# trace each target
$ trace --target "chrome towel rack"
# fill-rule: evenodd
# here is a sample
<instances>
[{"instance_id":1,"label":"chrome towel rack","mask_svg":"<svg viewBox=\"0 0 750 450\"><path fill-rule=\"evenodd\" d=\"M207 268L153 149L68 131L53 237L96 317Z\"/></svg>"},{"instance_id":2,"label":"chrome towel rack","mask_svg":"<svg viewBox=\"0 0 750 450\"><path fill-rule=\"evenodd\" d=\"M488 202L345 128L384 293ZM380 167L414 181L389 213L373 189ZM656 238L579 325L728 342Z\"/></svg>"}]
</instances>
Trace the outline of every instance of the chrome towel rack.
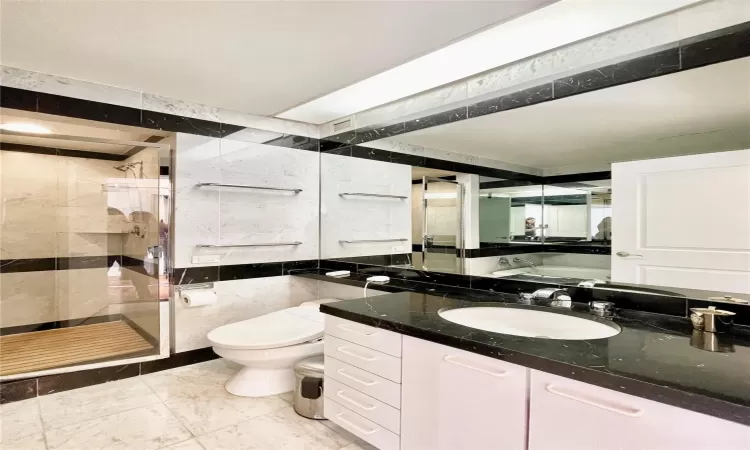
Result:
<instances>
[{"instance_id":1,"label":"chrome towel rack","mask_svg":"<svg viewBox=\"0 0 750 450\"><path fill-rule=\"evenodd\" d=\"M408 241L408 239L402 238L396 238L394 239L375 239L353 240L339 240L340 243L357 243L378 242L401 242Z\"/></svg>"},{"instance_id":2,"label":"chrome towel rack","mask_svg":"<svg viewBox=\"0 0 750 450\"><path fill-rule=\"evenodd\" d=\"M293 192L296 193L302 192L302 189L296 188L281 188L269 187L235 184L213 183L198 183L194 186L199 187L226 187L239 188L260 190L279 191Z\"/></svg>"},{"instance_id":3,"label":"chrome towel rack","mask_svg":"<svg viewBox=\"0 0 750 450\"><path fill-rule=\"evenodd\" d=\"M348 192L344 193L340 193L339 195L342 196L361 196L368 197L387 198L406 199L409 197L405 196L391 195L381 194L359 193L355 193Z\"/></svg>"},{"instance_id":4,"label":"chrome towel rack","mask_svg":"<svg viewBox=\"0 0 750 450\"><path fill-rule=\"evenodd\" d=\"M291 242L268 243L246 244L197 244L196 247L199 248L224 248L247 247L261 247L284 246L294 246L303 244L299 241L295 241Z\"/></svg>"}]
</instances>

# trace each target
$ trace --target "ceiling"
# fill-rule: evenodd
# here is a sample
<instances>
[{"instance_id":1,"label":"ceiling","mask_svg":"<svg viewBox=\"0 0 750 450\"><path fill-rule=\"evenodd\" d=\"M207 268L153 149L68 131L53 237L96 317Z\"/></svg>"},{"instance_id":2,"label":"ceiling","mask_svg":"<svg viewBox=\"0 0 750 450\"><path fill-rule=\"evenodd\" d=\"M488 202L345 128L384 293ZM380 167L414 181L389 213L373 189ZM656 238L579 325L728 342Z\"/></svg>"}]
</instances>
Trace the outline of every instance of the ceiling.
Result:
<instances>
[{"instance_id":1,"label":"ceiling","mask_svg":"<svg viewBox=\"0 0 750 450\"><path fill-rule=\"evenodd\" d=\"M299 1L128 2L124 1L88 2L2 2L0 61L3 65L105 84L260 115L273 115L376 74L442 47L496 23L532 10L549 1L539 0L509 0L498 2L471 1L349 2Z\"/></svg>"},{"instance_id":2,"label":"ceiling","mask_svg":"<svg viewBox=\"0 0 750 450\"><path fill-rule=\"evenodd\" d=\"M145 129L65 117L8 109L0 109L0 124L19 123L40 125L50 130L50 135L34 135L28 134L22 135L0 132L0 142L36 146L122 155L135 147L131 142L158 142L158 137L167 137L170 133L158 130ZM131 141L123 144L95 142L98 140ZM66 138L53 138L59 135ZM84 139L73 139L80 136Z\"/></svg>"},{"instance_id":3,"label":"ceiling","mask_svg":"<svg viewBox=\"0 0 750 450\"><path fill-rule=\"evenodd\" d=\"M582 166L588 167L603 166L613 162L750 148L750 58L745 58L536 105L439 126L397 136L390 140L488 158L541 169Z\"/></svg>"}]
</instances>

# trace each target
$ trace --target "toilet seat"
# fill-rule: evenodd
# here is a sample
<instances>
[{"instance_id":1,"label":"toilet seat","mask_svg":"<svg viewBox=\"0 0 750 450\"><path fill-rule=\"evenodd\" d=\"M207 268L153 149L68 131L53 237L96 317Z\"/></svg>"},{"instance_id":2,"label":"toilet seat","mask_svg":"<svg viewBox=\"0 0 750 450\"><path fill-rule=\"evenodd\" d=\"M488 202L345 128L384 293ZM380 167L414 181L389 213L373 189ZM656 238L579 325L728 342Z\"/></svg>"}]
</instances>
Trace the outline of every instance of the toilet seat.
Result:
<instances>
[{"instance_id":1,"label":"toilet seat","mask_svg":"<svg viewBox=\"0 0 750 450\"><path fill-rule=\"evenodd\" d=\"M308 342L323 337L323 314L316 309L307 306L289 308L242 321L221 326L208 333L207 337L213 345L229 349L248 350L255 350L279 348Z\"/></svg>"}]
</instances>

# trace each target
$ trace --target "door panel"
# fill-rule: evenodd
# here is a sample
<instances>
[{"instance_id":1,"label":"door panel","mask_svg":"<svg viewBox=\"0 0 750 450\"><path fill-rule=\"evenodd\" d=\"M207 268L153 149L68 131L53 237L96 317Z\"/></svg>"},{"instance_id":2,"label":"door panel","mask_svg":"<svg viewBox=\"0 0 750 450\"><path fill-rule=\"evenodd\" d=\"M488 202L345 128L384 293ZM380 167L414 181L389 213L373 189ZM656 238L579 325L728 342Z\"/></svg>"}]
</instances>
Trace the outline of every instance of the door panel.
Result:
<instances>
[{"instance_id":1,"label":"door panel","mask_svg":"<svg viewBox=\"0 0 750 450\"><path fill-rule=\"evenodd\" d=\"M750 293L750 150L738 151L612 164L613 203L617 205L613 220L613 246L612 281L745 293Z\"/></svg>"}]
</instances>

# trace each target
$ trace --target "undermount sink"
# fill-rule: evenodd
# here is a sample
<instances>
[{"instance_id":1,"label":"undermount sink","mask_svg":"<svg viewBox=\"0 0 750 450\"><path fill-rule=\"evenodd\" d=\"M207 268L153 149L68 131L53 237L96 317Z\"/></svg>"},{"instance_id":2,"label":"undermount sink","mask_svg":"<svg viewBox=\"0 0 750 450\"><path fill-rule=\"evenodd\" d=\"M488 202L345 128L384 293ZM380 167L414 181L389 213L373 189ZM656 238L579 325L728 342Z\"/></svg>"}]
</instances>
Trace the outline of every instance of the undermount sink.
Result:
<instances>
[{"instance_id":1,"label":"undermount sink","mask_svg":"<svg viewBox=\"0 0 750 450\"><path fill-rule=\"evenodd\" d=\"M498 333L518 336L564 340L585 340L607 338L619 334L621 330L619 326L610 322L601 322L573 316L535 310L501 307L468 307L464 308L445 309L438 312L439 316L448 321L472 328Z\"/></svg>"}]
</instances>

